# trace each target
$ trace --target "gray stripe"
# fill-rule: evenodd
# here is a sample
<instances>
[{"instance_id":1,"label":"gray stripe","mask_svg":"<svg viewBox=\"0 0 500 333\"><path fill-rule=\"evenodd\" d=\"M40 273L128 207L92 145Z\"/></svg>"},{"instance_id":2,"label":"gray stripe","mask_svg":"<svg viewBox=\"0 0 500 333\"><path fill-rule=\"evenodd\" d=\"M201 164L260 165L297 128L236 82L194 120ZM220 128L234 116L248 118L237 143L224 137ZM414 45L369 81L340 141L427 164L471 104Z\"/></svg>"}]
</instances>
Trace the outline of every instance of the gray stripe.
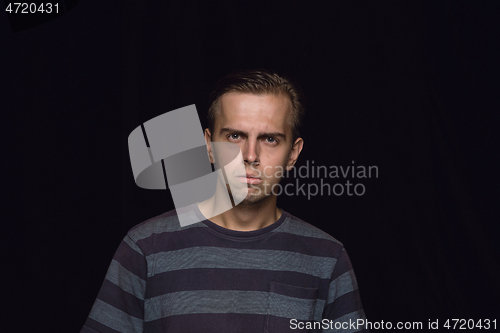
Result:
<instances>
[{"instance_id":1,"label":"gray stripe","mask_svg":"<svg viewBox=\"0 0 500 333\"><path fill-rule=\"evenodd\" d=\"M337 260L335 258L314 256L307 255L288 251L268 250L253 250L211 247L192 247L173 251L157 253L146 258L151 261L153 255L155 262L153 269L155 274L171 271L194 268L219 268L242 269L252 269L278 271L290 271L303 273L322 278L330 278L334 266Z\"/></svg>"},{"instance_id":2,"label":"gray stripe","mask_svg":"<svg viewBox=\"0 0 500 333\"><path fill-rule=\"evenodd\" d=\"M132 239L128 236L127 235L124 239L124 242L128 244L130 247L141 255L144 255L142 251Z\"/></svg>"},{"instance_id":3,"label":"gray stripe","mask_svg":"<svg viewBox=\"0 0 500 333\"><path fill-rule=\"evenodd\" d=\"M165 232L173 232L195 227L206 227L206 225L200 222L183 227L182 228L179 221L179 217L176 215L172 216L160 218L156 218L134 229L129 232L129 236L136 242L142 239L149 237L153 234L157 234ZM182 219L189 220L196 219L197 222L199 219L194 212L190 211L180 215Z\"/></svg>"},{"instance_id":4,"label":"gray stripe","mask_svg":"<svg viewBox=\"0 0 500 333\"><path fill-rule=\"evenodd\" d=\"M202 291L186 291L170 293L149 299L145 301L146 316L144 321L151 321L170 316L187 314L208 313L229 313L270 315L287 318L295 318L301 320L313 320L313 314L316 310L316 299L301 299L268 292L252 291L200 290ZM321 309L319 317L321 319Z\"/></svg>"},{"instance_id":5,"label":"gray stripe","mask_svg":"<svg viewBox=\"0 0 500 333\"><path fill-rule=\"evenodd\" d=\"M327 333L339 332L346 333L357 332L363 330L364 326L365 325L354 325L355 328L352 328L351 323L356 323L359 318L363 319L365 318L364 313L361 309L361 311L355 311L347 314L335 320L334 319L334 323L341 323L337 325L341 325L343 323L347 323L343 326L347 328L342 328L338 330L333 328L334 329L327 329L322 331L322 332ZM335 327L335 324L331 324Z\"/></svg>"},{"instance_id":6,"label":"gray stripe","mask_svg":"<svg viewBox=\"0 0 500 333\"><path fill-rule=\"evenodd\" d=\"M323 313L325 306L326 301L321 299L317 299L316 302L314 313L314 320L317 321L321 321L323 317Z\"/></svg>"},{"instance_id":7,"label":"gray stripe","mask_svg":"<svg viewBox=\"0 0 500 333\"><path fill-rule=\"evenodd\" d=\"M341 245L341 243L331 236L323 231L307 223L293 219L288 218L281 225L272 232L283 232L301 236L317 238L330 240L335 242Z\"/></svg>"},{"instance_id":8,"label":"gray stripe","mask_svg":"<svg viewBox=\"0 0 500 333\"><path fill-rule=\"evenodd\" d=\"M146 282L142 279L125 268L117 261L113 259L107 272L106 279L118 286L123 290L129 293L142 300L144 300L144 297Z\"/></svg>"},{"instance_id":9,"label":"gray stripe","mask_svg":"<svg viewBox=\"0 0 500 333\"><path fill-rule=\"evenodd\" d=\"M139 319L129 315L122 311L98 299L97 298L89 316L90 318L99 322L104 325L109 327L117 331L125 333L138 333L143 331L143 321Z\"/></svg>"},{"instance_id":10,"label":"gray stripe","mask_svg":"<svg viewBox=\"0 0 500 333\"><path fill-rule=\"evenodd\" d=\"M337 298L347 293L357 289L357 285L353 269L352 269L339 276L333 281L330 284L329 288L329 292L327 300L327 304L331 303Z\"/></svg>"},{"instance_id":11,"label":"gray stripe","mask_svg":"<svg viewBox=\"0 0 500 333\"><path fill-rule=\"evenodd\" d=\"M199 291L184 291L171 293L145 300L145 321L150 321L169 316L176 315L199 313L227 313L266 314L269 295L269 292L243 291L197 290Z\"/></svg>"},{"instance_id":12,"label":"gray stripe","mask_svg":"<svg viewBox=\"0 0 500 333\"><path fill-rule=\"evenodd\" d=\"M270 293L269 302L269 309L268 314L279 317L302 320L312 320L315 309L316 303L316 299L303 299L291 297L273 293Z\"/></svg>"}]
</instances>

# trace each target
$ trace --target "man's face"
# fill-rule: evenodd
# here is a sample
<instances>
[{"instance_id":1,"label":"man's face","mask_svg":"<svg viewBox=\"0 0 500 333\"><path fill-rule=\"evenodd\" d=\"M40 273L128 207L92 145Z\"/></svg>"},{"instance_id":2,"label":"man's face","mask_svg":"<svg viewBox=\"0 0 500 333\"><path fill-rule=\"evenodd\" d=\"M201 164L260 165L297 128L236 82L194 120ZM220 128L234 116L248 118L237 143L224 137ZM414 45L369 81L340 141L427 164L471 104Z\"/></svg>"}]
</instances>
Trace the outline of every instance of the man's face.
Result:
<instances>
[{"instance_id":1,"label":"man's face","mask_svg":"<svg viewBox=\"0 0 500 333\"><path fill-rule=\"evenodd\" d=\"M292 146L292 114L293 110L291 102L287 96L270 94L258 95L247 93L230 92L222 96L220 102L220 107L213 133L206 130L204 135L208 143L210 139L215 142L229 142L237 144L241 150L245 166L246 175L229 171L227 176L230 183L234 181L246 184L248 191L246 198L239 204L250 204L257 203L272 195L273 185L277 187L280 180L285 171L293 166L302 148L303 142L299 137ZM279 188L275 188L273 192L279 192Z\"/></svg>"}]
</instances>

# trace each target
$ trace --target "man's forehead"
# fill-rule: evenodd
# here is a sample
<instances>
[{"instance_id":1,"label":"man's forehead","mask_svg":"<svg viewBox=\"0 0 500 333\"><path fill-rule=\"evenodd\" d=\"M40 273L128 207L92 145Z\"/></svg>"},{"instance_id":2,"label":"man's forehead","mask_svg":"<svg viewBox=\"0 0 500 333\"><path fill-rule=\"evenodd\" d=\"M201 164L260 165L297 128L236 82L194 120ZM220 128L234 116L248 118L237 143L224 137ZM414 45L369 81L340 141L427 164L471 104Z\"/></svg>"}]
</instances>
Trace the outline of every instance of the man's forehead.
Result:
<instances>
[{"instance_id":1,"label":"man's forehead","mask_svg":"<svg viewBox=\"0 0 500 333\"><path fill-rule=\"evenodd\" d=\"M262 123L267 123L280 127L284 130L292 125L293 109L290 99L286 94L272 94L268 93L260 94L233 92L224 94L221 98L219 113L217 117L220 122L237 121L258 121Z\"/></svg>"}]
</instances>

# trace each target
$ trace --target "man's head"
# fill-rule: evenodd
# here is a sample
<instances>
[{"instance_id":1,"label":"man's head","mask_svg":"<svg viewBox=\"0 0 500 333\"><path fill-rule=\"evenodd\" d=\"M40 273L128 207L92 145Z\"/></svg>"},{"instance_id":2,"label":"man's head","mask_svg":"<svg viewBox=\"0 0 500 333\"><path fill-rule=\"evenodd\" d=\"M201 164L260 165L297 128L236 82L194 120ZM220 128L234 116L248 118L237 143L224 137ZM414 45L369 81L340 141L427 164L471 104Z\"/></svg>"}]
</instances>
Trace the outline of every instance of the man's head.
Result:
<instances>
[{"instance_id":1,"label":"man's head","mask_svg":"<svg viewBox=\"0 0 500 333\"><path fill-rule=\"evenodd\" d=\"M260 202L268 197L273 196L273 187L278 184L285 171L291 169L295 163L303 146L303 141L299 136L298 128L304 111L301 102L300 90L288 80L275 74L263 70L234 72L219 81L216 85L211 97L211 105L209 111L209 128L205 130L205 138L207 142L207 148L211 155L210 142L230 142L239 145L245 165L246 175L227 175L229 181L234 180L248 184L248 193L245 200L240 204L250 204ZM214 163L214 155L209 157Z\"/></svg>"},{"instance_id":2,"label":"man's head","mask_svg":"<svg viewBox=\"0 0 500 333\"><path fill-rule=\"evenodd\" d=\"M300 87L289 79L272 72L262 69L248 70L234 71L224 77L217 82L212 91L210 97L210 106L208 112L208 128L213 134L217 119L217 116L220 111L220 100L223 95L232 92L248 93L258 95L270 94L271 95L283 95L289 97L293 109L290 120L292 123L292 140L289 142L294 142L300 135L299 131L304 113L303 100L303 95Z\"/></svg>"}]
</instances>

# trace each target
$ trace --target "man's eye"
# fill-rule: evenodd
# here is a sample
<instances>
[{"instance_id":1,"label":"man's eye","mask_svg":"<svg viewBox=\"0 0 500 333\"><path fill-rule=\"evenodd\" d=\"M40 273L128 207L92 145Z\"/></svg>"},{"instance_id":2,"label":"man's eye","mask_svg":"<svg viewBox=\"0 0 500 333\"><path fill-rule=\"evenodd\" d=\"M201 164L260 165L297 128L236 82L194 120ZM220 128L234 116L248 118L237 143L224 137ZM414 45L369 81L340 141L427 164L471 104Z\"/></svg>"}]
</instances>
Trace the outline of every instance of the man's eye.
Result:
<instances>
[{"instance_id":1,"label":"man's eye","mask_svg":"<svg viewBox=\"0 0 500 333\"><path fill-rule=\"evenodd\" d=\"M267 142L271 143L275 143L278 141L276 139L272 137L269 137L265 140L267 140Z\"/></svg>"},{"instance_id":2,"label":"man's eye","mask_svg":"<svg viewBox=\"0 0 500 333\"><path fill-rule=\"evenodd\" d=\"M236 140L240 137L239 136L238 134L231 134L230 137L231 139Z\"/></svg>"}]
</instances>

